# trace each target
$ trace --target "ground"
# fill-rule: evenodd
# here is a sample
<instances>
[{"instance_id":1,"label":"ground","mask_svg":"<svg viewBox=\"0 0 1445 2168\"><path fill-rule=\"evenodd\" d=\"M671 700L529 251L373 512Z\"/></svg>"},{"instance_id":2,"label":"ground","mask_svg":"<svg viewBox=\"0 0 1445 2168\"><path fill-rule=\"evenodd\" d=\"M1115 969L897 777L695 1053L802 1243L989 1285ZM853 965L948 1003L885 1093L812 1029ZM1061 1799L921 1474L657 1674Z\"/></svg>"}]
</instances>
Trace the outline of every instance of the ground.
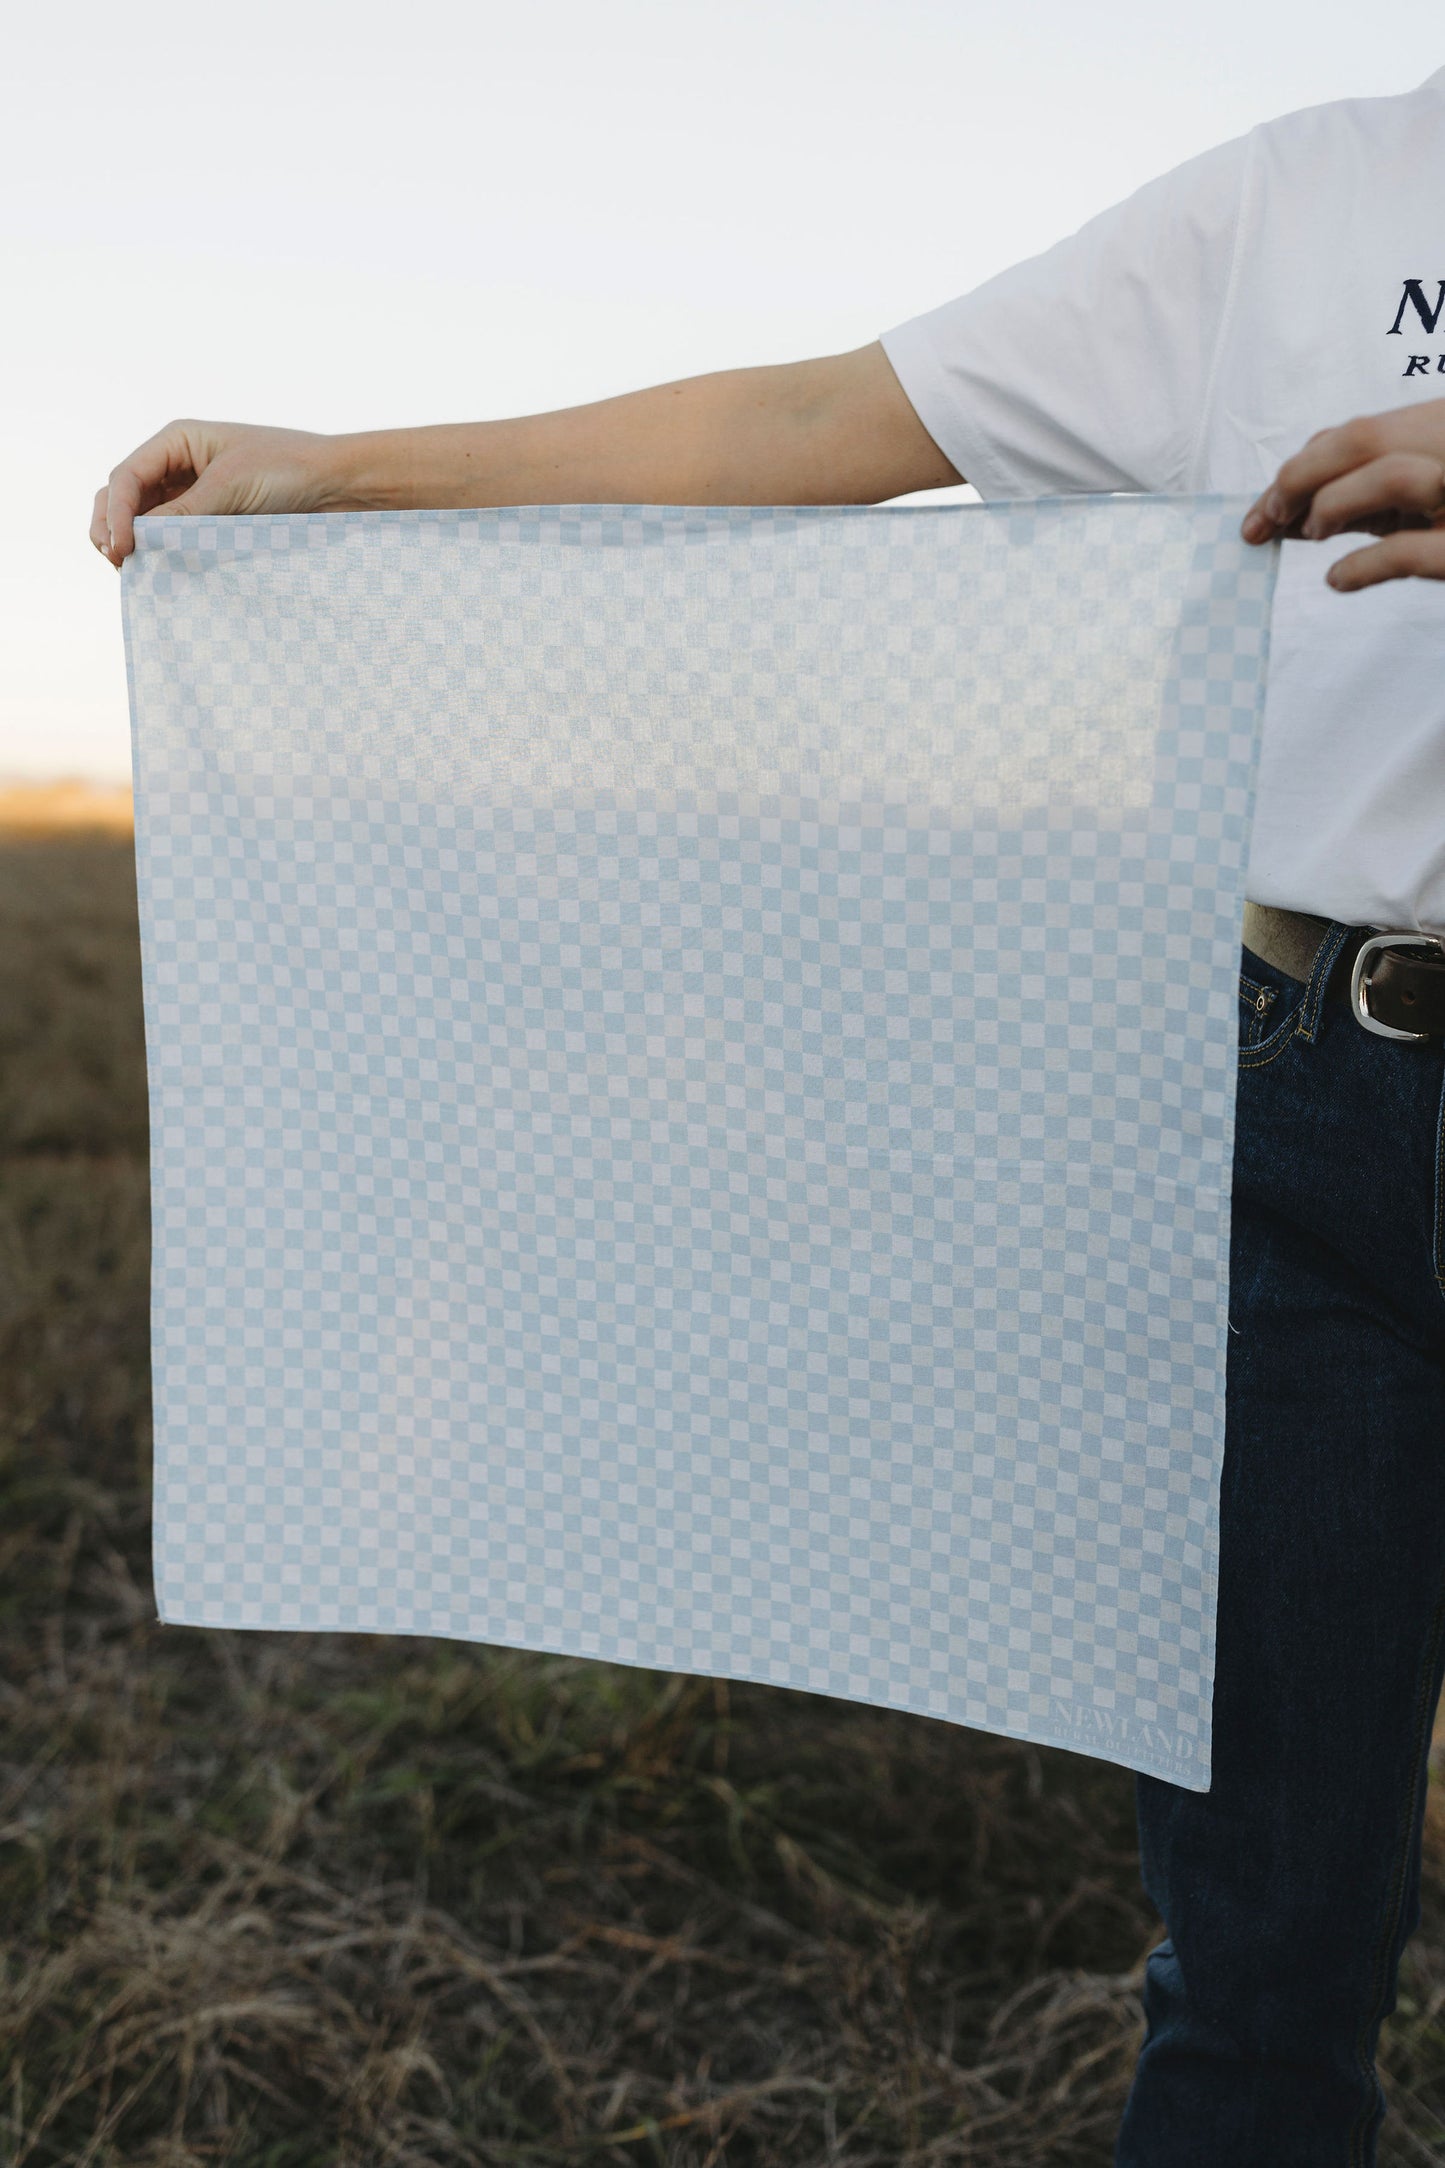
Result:
<instances>
[{"instance_id":1,"label":"ground","mask_svg":"<svg viewBox=\"0 0 1445 2168\"><path fill-rule=\"evenodd\" d=\"M149 1572L146 1121L132 858L125 834L51 837L35 821L0 847L0 2054L0 2164L170 2168L408 2168L408 2164L621 2162L740 2168L1105 2168L1138 2039L1141 1960L1161 1931L1137 1885L1130 1776L1105 1764L822 1698L447 1643L193 1631L156 1625ZM1445 1804L1432 1803L1424 1923L1409 1952L1383 2061L1393 2105L1382 2160L1445 2165Z\"/></svg>"}]
</instances>

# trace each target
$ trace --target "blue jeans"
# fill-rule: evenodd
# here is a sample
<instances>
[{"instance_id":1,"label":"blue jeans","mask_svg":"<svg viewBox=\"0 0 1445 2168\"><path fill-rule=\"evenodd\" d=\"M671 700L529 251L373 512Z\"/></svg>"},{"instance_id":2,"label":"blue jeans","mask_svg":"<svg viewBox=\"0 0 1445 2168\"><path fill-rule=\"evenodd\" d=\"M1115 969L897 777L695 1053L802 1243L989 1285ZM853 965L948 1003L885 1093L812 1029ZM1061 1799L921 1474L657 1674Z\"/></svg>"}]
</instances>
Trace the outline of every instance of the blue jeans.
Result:
<instances>
[{"instance_id":1,"label":"blue jeans","mask_svg":"<svg viewBox=\"0 0 1445 2168\"><path fill-rule=\"evenodd\" d=\"M1137 1783L1144 1882L1168 1935L1149 1957L1144 1996L1147 2030L1117 2144L1117 2168L1362 2168L1373 2162L1384 2105L1373 2062L1380 2024L1393 2005L1400 1953L1419 1920L1419 1865L1429 1742L1445 1647L1445 1055L1439 1045L1386 1042L1323 999L1324 980L1347 934L1338 924L1324 937L1307 987L1243 951L1212 1788L1204 1795L1144 1776Z\"/></svg>"}]
</instances>

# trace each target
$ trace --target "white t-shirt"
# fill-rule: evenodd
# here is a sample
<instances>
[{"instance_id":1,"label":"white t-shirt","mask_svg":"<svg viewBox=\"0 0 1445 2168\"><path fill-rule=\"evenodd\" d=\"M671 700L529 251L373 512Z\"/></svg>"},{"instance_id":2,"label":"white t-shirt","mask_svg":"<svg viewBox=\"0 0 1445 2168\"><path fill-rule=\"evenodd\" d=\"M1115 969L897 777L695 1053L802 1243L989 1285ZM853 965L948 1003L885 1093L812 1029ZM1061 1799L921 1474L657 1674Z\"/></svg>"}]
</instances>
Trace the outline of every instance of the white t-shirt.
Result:
<instances>
[{"instance_id":1,"label":"white t-shirt","mask_svg":"<svg viewBox=\"0 0 1445 2168\"><path fill-rule=\"evenodd\" d=\"M1445 67L1408 95L1345 101L1289 114L1175 169L1043 254L883 336L884 349L929 434L986 500L1080 491L1257 493L1313 432L1354 416L1445 395ZM1276 603L1248 893L1253 900L1369 925L1445 932L1445 583L1406 581L1339 596L1323 580L1330 559L1369 540L1356 535L1321 545L1285 543Z\"/></svg>"}]
</instances>

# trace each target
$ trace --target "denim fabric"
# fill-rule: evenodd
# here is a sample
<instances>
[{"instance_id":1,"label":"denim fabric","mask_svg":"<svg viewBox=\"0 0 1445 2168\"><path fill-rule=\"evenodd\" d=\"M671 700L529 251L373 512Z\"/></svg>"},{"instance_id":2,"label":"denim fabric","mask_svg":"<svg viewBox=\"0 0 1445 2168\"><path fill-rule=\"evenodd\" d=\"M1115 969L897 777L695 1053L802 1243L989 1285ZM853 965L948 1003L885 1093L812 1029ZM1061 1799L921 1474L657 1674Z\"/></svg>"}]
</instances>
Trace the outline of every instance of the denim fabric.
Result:
<instances>
[{"instance_id":1,"label":"denim fabric","mask_svg":"<svg viewBox=\"0 0 1445 2168\"><path fill-rule=\"evenodd\" d=\"M1419 1917L1419 1862L1431 1722L1441 1683L1445 1596L1445 1178L1441 1047L1386 1042L1322 999L1324 979L1347 934L1338 924L1324 937L1307 987L1243 952L1212 1786L1206 1794L1141 1775L1138 1796L1144 1879L1169 1937L1149 1957L1144 1998L1148 2029L1117 2145L1118 2168L1363 2168L1374 2160L1384 2103L1373 2065L1378 2031L1394 2000L1398 1958Z\"/></svg>"}]
</instances>

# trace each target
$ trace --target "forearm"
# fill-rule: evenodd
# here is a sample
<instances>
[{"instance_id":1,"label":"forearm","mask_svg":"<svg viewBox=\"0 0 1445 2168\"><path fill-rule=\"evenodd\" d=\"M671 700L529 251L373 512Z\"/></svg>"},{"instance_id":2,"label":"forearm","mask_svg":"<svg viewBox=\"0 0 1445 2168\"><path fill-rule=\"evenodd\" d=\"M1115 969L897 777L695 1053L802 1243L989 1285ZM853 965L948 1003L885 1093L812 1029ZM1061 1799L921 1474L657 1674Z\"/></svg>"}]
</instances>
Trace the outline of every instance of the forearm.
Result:
<instances>
[{"instance_id":1,"label":"forearm","mask_svg":"<svg viewBox=\"0 0 1445 2168\"><path fill-rule=\"evenodd\" d=\"M576 407L510 420L362 432L328 440L329 504L333 509L442 507L589 502L710 504L865 503L959 479L922 428L878 347L778 366L732 370L669 383Z\"/></svg>"},{"instance_id":2,"label":"forearm","mask_svg":"<svg viewBox=\"0 0 1445 2168\"><path fill-rule=\"evenodd\" d=\"M923 427L877 342L847 354L697 377L578 407L511 420L328 435L260 425L185 419L168 423L117 467L94 500L90 538L117 569L135 547L135 520L154 511L189 517L580 502L719 504L863 504L960 480Z\"/></svg>"}]
</instances>

